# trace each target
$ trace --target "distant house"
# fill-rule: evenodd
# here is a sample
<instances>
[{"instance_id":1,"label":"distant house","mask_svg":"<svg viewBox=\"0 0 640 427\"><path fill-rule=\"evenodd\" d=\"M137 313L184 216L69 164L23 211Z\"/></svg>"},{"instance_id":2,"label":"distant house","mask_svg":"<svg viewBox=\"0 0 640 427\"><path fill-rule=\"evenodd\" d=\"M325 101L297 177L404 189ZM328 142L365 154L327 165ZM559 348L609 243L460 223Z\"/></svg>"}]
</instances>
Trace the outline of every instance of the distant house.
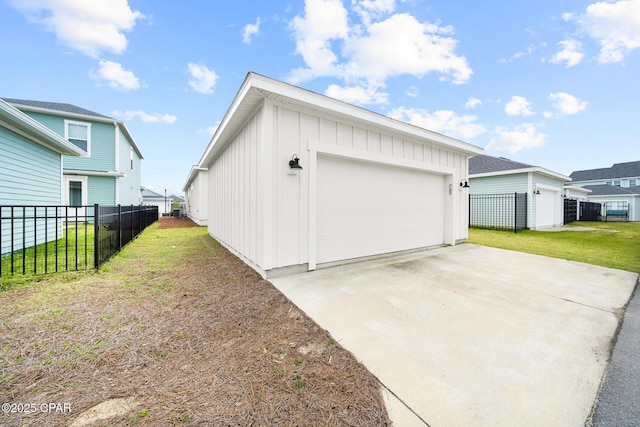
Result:
<instances>
[{"instance_id":1,"label":"distant house","mask_svg":"<svg viewBox=\"0 0 640 427\"><path fill-rule=\"evenodd\" d=\"M152 205L158 207L158 215L161 216L164 214L172 214L172 207L176 201L179 204L181 209L184 209L185 200L181 197L175 195L171 195L161 194L154 191L150 189L143 187L142 190L142 197L144 205Z\"/></svg>"},{"instance_id":2,"label":"distant house","mask_svg":"<svg viewBox=\"0 0 640 427\"><path fill-rule=\"evenodd\" d=\"M62 172L63 186L62 204L72 206L91 205L96 203L108 205L138 205L142 203L140 187L142 154L124 123L104 115L69 104L4 98L6 102L62 137L81 150L81 155L73 157L64 155Z\"/></svg>"},{"instance_id":3,"label":"distant house","mask_svg":"<svg viewBox=\"0 0 640 427\"><path fill-rule=\"evenodd\" d=\"M158 207L158 215L161 216L169 212L171 207L171 199L165 194L160 194L151 190L147 188L143 187L142 190L142 203L145 205L152 205Z\"/></svg>"},{"instance_id":4,"label":"distant house","mask_svg":"<svg viewBox=\"0 0 640 427\"><path fill-rule=\"evenodd\" d=\"M208 200L207 196L208 188L207 169L196 166L193 166L189 174L183 189L185 196L185 205L186 215L198 225L207 225L208 221Z\"/></svg>"},{"instance_id":5,"label":"distant house","mask_svg":"<svg viewBox=\"0 0 640 427\"><path fill-rule=\"evenodd\" d=\"M631 162L619 163L607 168L574 171L570 176L572 180L572 186L584 188L589 191L588 196L589 201L603 204L602 216L606 217L608 212L627 210L629 221L640 221L640 160Z\"/></svg>"},{"instance_id":6,"label":"distant house","mask_svg":"<svg viewBox=\"0 0 640 427\"><path fill-rule=\"evenodd\" d=\"M478 194L502 194L525 193L527 200L527 221L526 228L535 229L554 226L559 226L563 224L563 189L565 181L570 181L570 177L541 167L513 161L505 158L482 155L469 158L469 193L473 195Z\"/></svg>"},{"instance_id":7,"label":"distant house","mask_svg":"<svg viewBox=\"0 0 640 427\"><path fill-rule=\"evenodd\" d=\"M83 151L42 124L0 99L0 206L14 205L31 206L57 206L63 204L64 197L63 184L63 157L67 159L82 155ZM2 254L16 250L16 246L11 247L11 216L21 216L22 212L6 207L0 207L0 216L8 220L1 220L0 231L1 240L0 245ZM40 243L44 238L44 234L37 237L32 233L24 236L24 247L32 246L35 242ZM21 231L15 227L23 227L22 221L13 224L14 239L22 249L23 241ZM30 223L24 227L32 227Z\"/></svg>"}]
</instances>

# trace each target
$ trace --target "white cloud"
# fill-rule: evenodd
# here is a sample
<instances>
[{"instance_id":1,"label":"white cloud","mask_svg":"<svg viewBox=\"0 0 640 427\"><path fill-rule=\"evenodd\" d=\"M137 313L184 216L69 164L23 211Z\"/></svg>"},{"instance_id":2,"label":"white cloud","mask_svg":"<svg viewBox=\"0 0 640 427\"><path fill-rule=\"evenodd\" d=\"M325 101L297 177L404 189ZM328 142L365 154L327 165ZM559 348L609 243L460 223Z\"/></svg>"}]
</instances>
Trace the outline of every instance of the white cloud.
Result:
<instances>
[{"instance_id":1,"label":"white cloud","mask_svg":"<svg viewBox=\"0 0 640 427\"><path fill-rule=\"evenodd\" d=\"M394 15L383 21L373 23L367 27L367 34L360 37L350 37L345 43L344 53L349 58L345 65L346 76L364 77L368 79L385 80L389 77L404 74L411 74L419 77L434 71L453 78L455 84L465 83L470 77L472 73L465 58L454 54L457 41L448 36L453 33L453 27L441 27L435 24L421 23L411 15L404 13Z\"/></svg>"},{"instance_id":2,"label":"white cloud","mask_svg":"<svg viewBox=\"0 0 640 427\"><path fill-rule=\"evenodd\" d=\"M572 115L577 113L586 109L588 102L581 100L567 93L563 92L556 93L549 94L549 99L554 102L554 106L560 115Z\"/></svg>"},{"instance_id":3,"label":"white cloud","mask_svg":"<svg viewBox=\"0 0 640 427\"><path fill-rule=\"evenodd\" d=\"M211 94L219 76L212 70L209 70L206 66L201 64L189 63L188 65L190 77L188 83L196 92L204 94Z\"/></svg>"},{"instance_id":4,"label":"white cloud","mask_svg":"<svg viewBox=\"0 0 640 427\"><path fill-rule=\"evenodd\" d=\"M562 47L562 50L557 53L549 62L555 63L559 63L566 60L566 67L568 68L577 65L583 60L584 54L582 51L582 45L579 41L569 40L564 40L566 41L561 41L557 44Z\"/></svg>"},{"instance_id":5,"label":"white cloud","mask_svg":"<svg viewBox=\"0 0 640 427\"><path fill-rule=\"evenodd\" d=\"M538 132L533 124L529 123L525 123L511 128L499 126L495 130L496 136L492 138L486 149L486 151L515 153L524 149L528 149L543 146L548 135Z\"/></svg>"},{"instance_id":6,"label":"white cloud","mask_svg":"<svg viewBox=\"0 0 640 427\"><path fill-rule=\"evenodd\" d=\"M248 44L250 44L252 40L253 36L259 34L260 29L261 19L258 17L255 24L247 24L243 29L243 43Z\"/></svg>"},{"instance_id":7,"label":"white cloud","mask_svg":"<svg viewBox=\"0 0 640 427\"><path fill-rule=\"evenodd\" d=\"M97 73L92 73L91 77L95 79L106 80L108 85L113 88L124 91L135 90L140 88L140 84L139 79L135 76L133 72L123 69L122 65L118 63L110 61L99 61L99 69Z\"/></svg>"},{"instance_id":8,"label":"white cloud","mask_svg":"<svg viewBox=\"0 0 640 427\"><path fill-rule=\"evenodd\" d=\"M143 14L130 8L127 0L10 0L13 7L26 16L30 21L43 25L46 30L55 33L60 42L93 58L98 58L101 51L105 51L115 54L121 54L126 50L128 42L124 32L132 30L138 20L144 18Z\"/></svg>"},{"instance_id":9,"label":"white cloud","mask_svg":"<svg viewBox=\"0 0 640 427\"><path fill-rule=\"evenodd\" d=\"M295 16L289 27L293 31L296 42L296 52L300 54L307 65L308 68L293 70L291 80L297 82L310 79L318 76L335 75L340 74L336 64L338 56L332 51L331 40L346 39L349 31L347 13L341 0L305 0L305 18Z\"/></svg>"},{"instance_id":10,"label":"white cloud","mask_svg":"<svg viewBox=\"0 0 640 427\"><path fill-rule=\"evenodd\" d=\"M431 113L426 110L401 107L389 111L389 116L395 119L407 122L426 129L460 139L470 139L486 132L486 128L483 125L476 123L477 117L472 115L458 115L454 112L449 110L441 110Z\"/></svg>"},{"instance_id":11,"label":"white cloud","mask_svg":"<svg viewBox=\"0 0 640 427\"><path fill-rule=\"evenodd\" d=\"M519 116L526 116L534 114L530 109L531 105L529 101L525 97L517 96L512 96L511 100L505 106L505 114L512 116L514 115Z\"/></svg>"},{"instance_id":12,"label":"white cloud","mask_svg":"<svg viewBox=\"0 0 640 427\"><path fill-rule=\"evenodd\" d=\"M640 0L623 0L615 2L597 2L587 7L585 14L577 18L577 22L588 35L600 43L600 52L598 58L599 63L608 63L621 62L631 51L640 47Z\"/></svg>"},{"instance_id":13,"label":"white cloud","mask_svg":"<svg viewBox=\"0 0 640 427\"><path fill-rule=\"evenodd\" d=\"M360 19L350 15L341 0L305 0L305 15L295 17L289 25L296 43L296 52L302 56L306 66L290 71L289 82L298 83L318 77L335 77L344 80L347 88L360 87L362 93L369 93L376 88L384 88L387 79L394 76L408 74L420 77L430 73L438 73L455 84L466 83L473 73L465 57L456 54L457 41L452 37L453 27L419 21L408 13L397 13L387 16L395 10L395 0L353 0L354 10ZM377 103L380 97L372 95L371 100Z\"/></svg>"},{"instance_id":14,"label":"white cloud","mask_svg":"<svg viewBox=\"0 0 640 427\"><path fill-rule=\"evenodd\" d=\"M465 109L473 109L480 105L482 105L482 101L480 99L472 97L469 97L467 101L464 106Z\"/></svg>"},{"instance_id":15,"label":"white cloud","mask_svg":"<svg viewBox=\"0 0 640 427\"><path fill-rule=\"evenodd\" d=\"M370 24L372 20L378 18L383 15L391 13L396 9L395 0L352 0L352 4L354 5L354 9L360 16L364 24L366 25Z\"/></svg>"},{"instance_id":16,"label":"white cloud","mask_svg":"<svg viewBox=\"0 0 640 427\"><path fill-rule=\"evenodd\" d=\"M118 117L122 117L124 121L130 121L136 118L140 120L145 123L165 123L170 124L174 123L177 119L175 115L155 113L150 114L145 112L141 110L128 110L124 112L117 110L113 112L114 116Z\"/></svg>"},{"instance_id":17,"label":"white cloud","mask_svg":"<svg viewBox=\"0 0 640 427\"><path fill-rule=\"evenodd\" d=\"M341 87L332 83L325 92L327 96L341 100L349 103L361 105L368 104L383 104L387 102L389 94L388 93L380 92L378 87L373 86L363 87L359 86L345 87Z\"/></svg>"},{"instance_id":18,"label":"white cloud","mask_svg":"<svg viewBox=\"0 0 640 427\"><path fill-rule=\"evenodd\" d=\"M535 51L535 47L531 45L530 44L525 51L519 51L517 52L509 58L507 59L500 59L499 62L502 63L507 63L519 58L530 55Z\"/></svg>"},{"instance_id":19,"label":"white cloud","mask_svg":"<svg viewBox=\"0 0 640 427\"><path fill-rule=\"evenodd\" d=\"M409 97L414 98L418 96L419 94L419 88L414 86L410 86L405 92L405 95Z\"/></svg>"}]
</instances>

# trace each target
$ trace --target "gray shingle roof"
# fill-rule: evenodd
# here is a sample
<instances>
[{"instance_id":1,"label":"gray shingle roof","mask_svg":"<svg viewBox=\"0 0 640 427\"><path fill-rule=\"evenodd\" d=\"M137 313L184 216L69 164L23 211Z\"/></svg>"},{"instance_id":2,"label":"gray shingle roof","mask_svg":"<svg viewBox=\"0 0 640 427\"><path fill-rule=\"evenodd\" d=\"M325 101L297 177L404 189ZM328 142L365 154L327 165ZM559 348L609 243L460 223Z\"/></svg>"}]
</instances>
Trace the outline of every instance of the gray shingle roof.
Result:
<instances>
[{"instance_id":1,"label":"gray shingle roof","mask_svg":"<svg viewBox=\"0 0 640 427\"><path fill-rule=\"evenodd\" d=\"M469 158L469 174L478 174L521 169L534 168L535 166L514 161L500 157L501 158L485 155L480 155Z\"/></svg>"},{"instance_id":2,"label":"gray shingle roof","mask_svg":"<svg viewBox=\"0 0 640 427\"><path fill-rule=\"evenodd\" d=\"M108 119L113 120L112 118L86 109L71 104L63 103L51 102L5 98L1 98L6 102L15 106L22 106L31 107L69 113Z\"/></svg>"},{"instance_id":3,"label":"gray shingle roof","mask_svg":"<svg viewBox=\"0 0 640 427\"><path fill-rule=\"evenodd\" d=\"M629 177L640 177L640 161L632 161L634 162L617 163L609 168L603 168L587 170L575 171L570 175L573 181L584 181L604 179L613 179Z\"/></svg>"},{"instance_id":4,"label":"gray shingle roof","mask_svg":"<svg viewBox=\"0 0 640 427\"><path fill-rule=\"evenodd\" d=\"M596 196L619 195L640 195L640 186L636 186L624 188L618 186L608 185L596 185L586 186L582 187L592 191L588 196Z\"/></svg>"}]
</instances>

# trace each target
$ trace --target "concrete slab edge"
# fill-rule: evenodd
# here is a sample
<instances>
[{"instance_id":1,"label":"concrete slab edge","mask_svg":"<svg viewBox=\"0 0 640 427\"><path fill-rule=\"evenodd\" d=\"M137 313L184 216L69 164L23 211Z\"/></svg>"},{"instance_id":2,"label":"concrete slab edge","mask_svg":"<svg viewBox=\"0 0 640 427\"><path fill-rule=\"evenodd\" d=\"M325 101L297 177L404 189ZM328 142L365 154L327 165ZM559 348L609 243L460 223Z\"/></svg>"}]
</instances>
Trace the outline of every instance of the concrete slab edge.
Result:
<instances>
[{"instance_id":1,"label":"concrete slab edge","mask_svg":"<svg viewBox=\"0 0 640 427\"><path fill-rule=\"evenodd\" d=\"M585 427L593 427L593 420L599 401L611 364L616 344L617 344L618 338L624 322L624 316L629 305L640 288L640 275L638 275L634 289L624 307L616 312L615 314L618 319L618 324L614 335L611 340L610 345L609 353L607 361L607 367L604 371L600 381L599 387L589 415L585 422Z\"/></svg>"}]
</instances>

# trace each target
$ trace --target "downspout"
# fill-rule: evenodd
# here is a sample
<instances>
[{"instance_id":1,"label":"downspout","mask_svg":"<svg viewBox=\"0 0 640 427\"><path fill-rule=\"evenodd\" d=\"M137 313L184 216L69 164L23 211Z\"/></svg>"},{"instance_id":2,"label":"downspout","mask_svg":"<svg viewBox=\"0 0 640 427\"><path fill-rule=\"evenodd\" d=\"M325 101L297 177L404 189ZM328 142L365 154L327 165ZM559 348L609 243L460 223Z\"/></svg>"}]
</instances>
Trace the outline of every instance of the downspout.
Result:
<instances>
[{"instance_id":1,"label":"downspout","mask_svg":"<svg viewBox=\"0 0 640 427\"><path fill-rule=\"evenodd\" d=\"M114 140L115 146L114 154L115 152L114 165L114 171L120 172L119 166L120 160L120 135L119 130L118 123L114 121L113 123L114 127L115 136ZM120 203L120 179L117 175L114 178L114 200L116 206Z\"/></svg>"}]
</instances>

